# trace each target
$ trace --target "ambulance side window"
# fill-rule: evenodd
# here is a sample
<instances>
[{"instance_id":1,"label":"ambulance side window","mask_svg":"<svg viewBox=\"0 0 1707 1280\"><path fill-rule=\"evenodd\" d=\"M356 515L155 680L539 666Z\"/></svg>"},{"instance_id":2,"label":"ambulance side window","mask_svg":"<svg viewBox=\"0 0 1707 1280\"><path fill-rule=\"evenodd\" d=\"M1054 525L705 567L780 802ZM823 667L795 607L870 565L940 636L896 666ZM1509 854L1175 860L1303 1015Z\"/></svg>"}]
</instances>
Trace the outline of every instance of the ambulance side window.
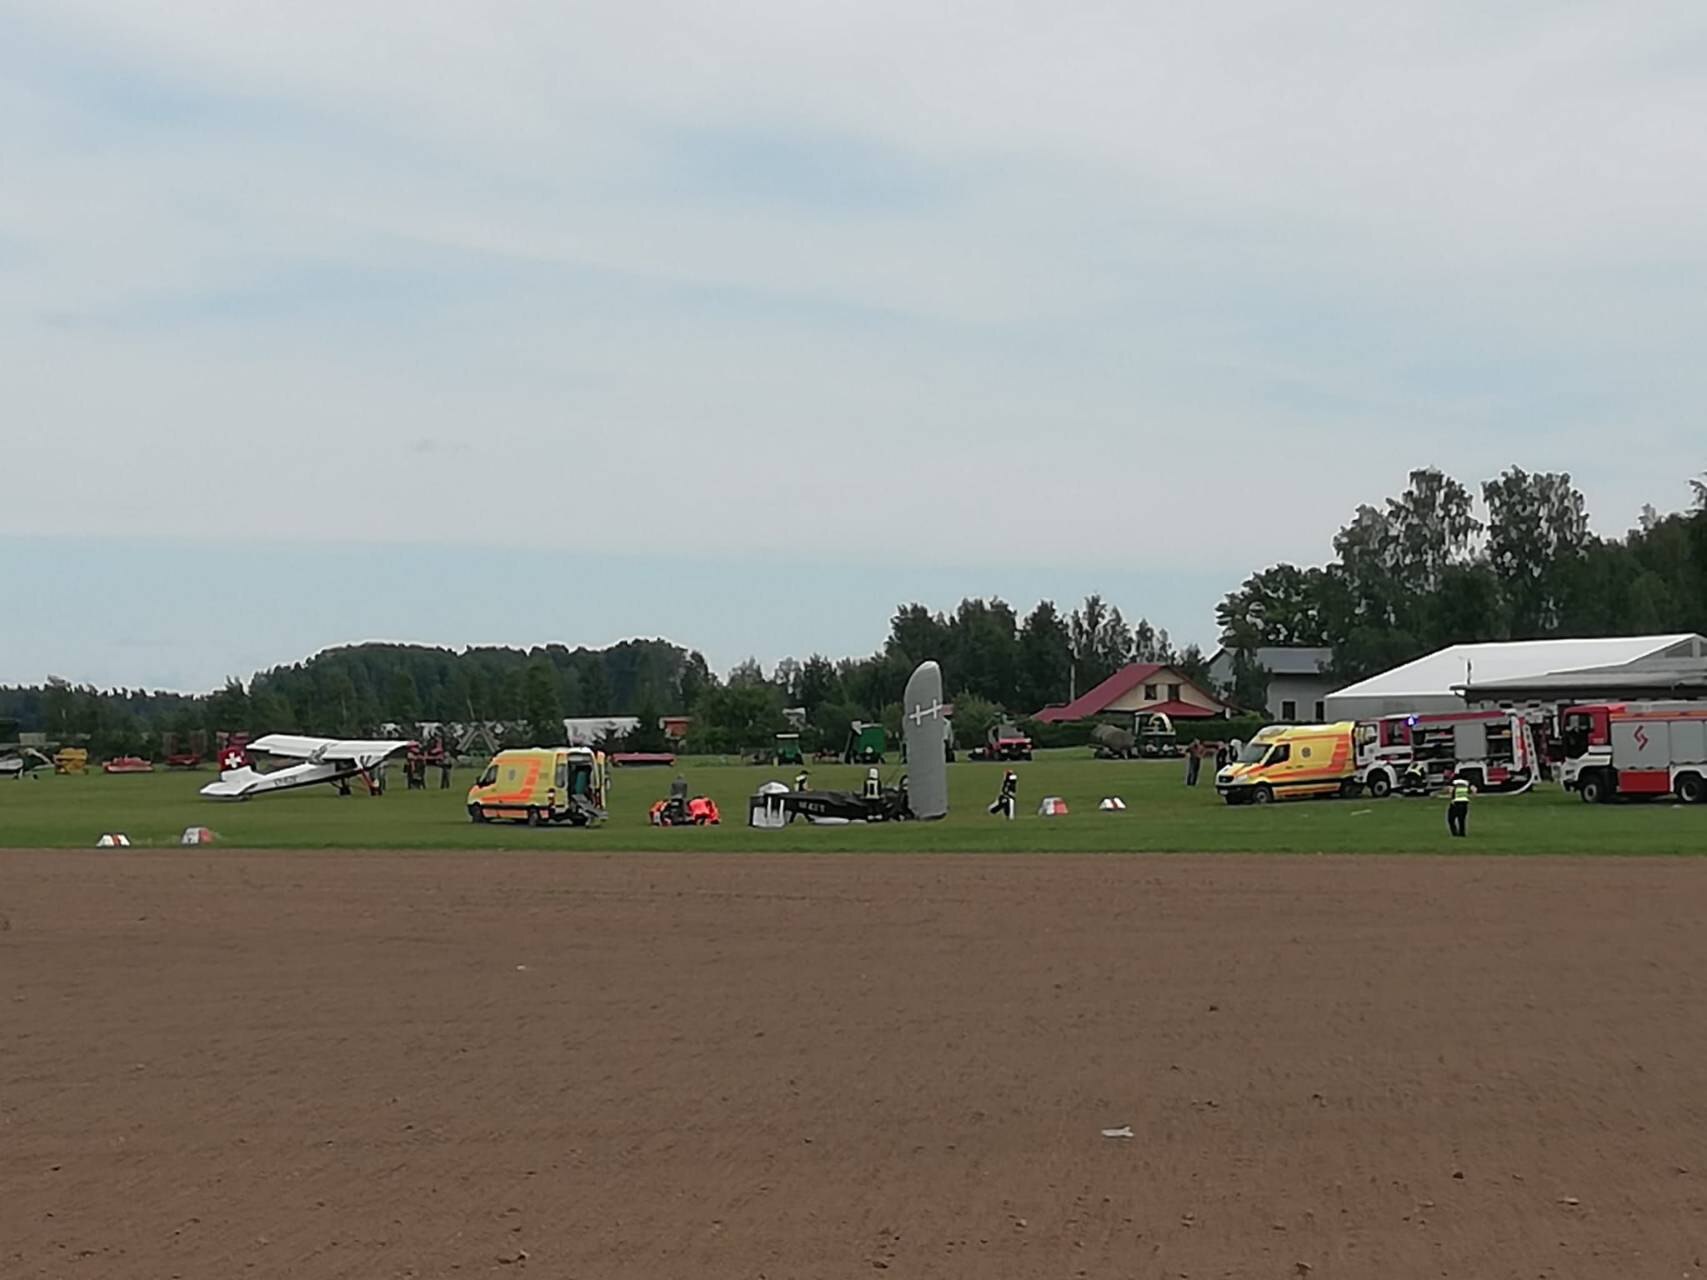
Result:
<instances>
[{"instance_id":1,"label":"ambulance side window","mask_svg":"<svg viewBox=\"0 0 1707 1280\"><path fill-rule=\"evenodd\" d=\"M1265 766L1273 766L1285 763L1290 759L1290 745L1282 744L1273 748L1265 762Z\"/></svg>"}]
</instances>

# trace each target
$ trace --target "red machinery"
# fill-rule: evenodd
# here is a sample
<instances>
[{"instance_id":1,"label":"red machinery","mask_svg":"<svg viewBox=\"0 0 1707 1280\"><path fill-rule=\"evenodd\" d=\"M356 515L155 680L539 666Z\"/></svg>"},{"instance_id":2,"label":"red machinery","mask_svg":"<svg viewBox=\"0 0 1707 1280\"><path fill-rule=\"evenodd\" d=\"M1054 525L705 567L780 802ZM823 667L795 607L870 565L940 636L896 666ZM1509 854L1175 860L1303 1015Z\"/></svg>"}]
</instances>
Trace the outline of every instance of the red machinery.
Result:
<instances>
[{"instance_id":1,"label":"red machinery","mask_svg":"<svg viewBox=\"0 0 1707 1280\"><path fill-rule=\"evenodd\" d=\"M685 800L677 796L655 802L649 812L649 822L655 826L720 825L720 815L716 802L704 795Z\"/></svg>"},{"instance_id":2,"label":"red machinery","mask_svg":"<svg viewBox=\"0 0 1707 1280\"><path fill-rule=\"evenodd\" d=\"M155 770L151 761L135 756L121 756L106 761L102 766L103 772L110 774L150 773Z\"/></svg>"},{"instance_id":3,"label":"red machinery","mask_svg":"<svg viewBox=\"0 0 1707 1280\"><path fill-rule=\"evenodd\" d=\"M1563 785L1591 803L1606 802L1618 796L1674 796L1691 804L1707 798L1707 702L1651 702L1594 704L1568 707L1561 718L1565 757L1562 775Z\"/></svg>"}]
</instances>

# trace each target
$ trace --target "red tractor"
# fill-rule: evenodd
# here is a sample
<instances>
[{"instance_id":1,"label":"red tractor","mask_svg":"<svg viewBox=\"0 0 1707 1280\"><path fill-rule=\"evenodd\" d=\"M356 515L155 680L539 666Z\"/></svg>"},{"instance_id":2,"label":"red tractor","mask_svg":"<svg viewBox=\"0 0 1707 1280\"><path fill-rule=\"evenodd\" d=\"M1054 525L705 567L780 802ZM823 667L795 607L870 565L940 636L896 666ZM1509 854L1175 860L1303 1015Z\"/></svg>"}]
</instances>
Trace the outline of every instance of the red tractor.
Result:
<instances>
[{"instance_id":1,"label":"red tractor","mask_svg":"<svg viewBox=\"0 0 1707 1280\"><path fill-rule=\"evenodd\" d=\"M972 749L970 757L975 760L1000 761L1030 761L1033 755L1033 744L1031 739L1010 722L1001 722L989 729L985 745Z\"/></svg>"}]
</instances>

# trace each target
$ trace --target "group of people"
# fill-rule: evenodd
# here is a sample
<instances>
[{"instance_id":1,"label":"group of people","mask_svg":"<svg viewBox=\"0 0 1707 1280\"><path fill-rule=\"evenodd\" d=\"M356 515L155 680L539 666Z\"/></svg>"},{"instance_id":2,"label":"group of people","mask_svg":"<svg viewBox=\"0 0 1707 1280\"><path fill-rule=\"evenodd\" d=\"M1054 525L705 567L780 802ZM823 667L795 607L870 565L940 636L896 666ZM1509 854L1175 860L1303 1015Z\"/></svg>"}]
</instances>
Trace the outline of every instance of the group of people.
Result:
<instances>
[{"instance_id":1,"label":"group of people","mask_svg":"<svg viewBox=\"0 0 1707 1280\"><path fill-rule=\"evenodd\" d=\"M861 794L863 799L870 801L879 801L883 799L884 790L878 767L869 767L862 785ZM807 770L801 769L794 778L793 790L797 792L806 792L810 790L810 776ZM907 777L903 774L897 785L897 789L904 794L907 789Z\"/></svg>"},{"instance_id":2,"label":"group of people","mask_svg":"<svg viewBox=\"0 0 1707 1280\"><path fill-rule=\"evenodd\" d=\"M437 767L440 772L440 790L449 789L451 785L451 776L453 761L449 754L443 754L431 762L427 756L411 754L404 762L407 790L428 790L428 775L430 767Z\"/></svg>"},{"instance_id":3,"label":"group of people","mask_svg":"<svg viewBox=\"0 0 1707 1280\"><path fill-rule=\"evenodd\" d=\"M1237 759L1243 744L1236 739L1226 742L1214 742L1200 741L1189 744L1185 752L1187 786L1196 786L1205 760L1213 758L1217 772Z\"/></svg>"}]
</instances>

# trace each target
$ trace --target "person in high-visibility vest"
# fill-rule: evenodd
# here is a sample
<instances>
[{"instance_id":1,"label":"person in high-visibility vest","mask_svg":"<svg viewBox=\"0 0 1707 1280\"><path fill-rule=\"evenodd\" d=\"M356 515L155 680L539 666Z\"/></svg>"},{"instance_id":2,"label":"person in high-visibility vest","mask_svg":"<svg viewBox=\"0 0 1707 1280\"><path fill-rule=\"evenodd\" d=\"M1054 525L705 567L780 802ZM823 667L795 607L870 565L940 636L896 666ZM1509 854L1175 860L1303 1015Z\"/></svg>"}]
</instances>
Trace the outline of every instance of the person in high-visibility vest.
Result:
<instances>
[{"instance_id":1,"label":"person in high-visibility vest","mask_svg":"<svg viewBox=\"0 0 1707 1280\"><path fill-rule=\"evenodd\" d=\"M878 800L882 798L882 788L878 770L874 766L868 770L863 791L863 798L870 800Z\"/></svg>"},{"instance_id":2,"label":"person in high-visibility vest","mask_svg":"<svg viewBox=\"0 0 1707 1280\"><path fill-rule=\"evenodd\" d=\"M998 797L988 808L989 814L1002 816L1010 821L1014 820L1017 794L1017 774L1010 769L1005 771Z\"/></svg>"},{"instance_id":3,"label":"person in high-visibility vest","mask_svg":"<svg viewBox=\"0 0 1707 1280\"><path fill-rule=\"evenodd\" d=\"M1468 780L1462 777L1454 777L1451 787L1447 817L1449 832L1455 838L1467 838L1467 823L1473 789Z\"/></svg>"}]
</instances>

